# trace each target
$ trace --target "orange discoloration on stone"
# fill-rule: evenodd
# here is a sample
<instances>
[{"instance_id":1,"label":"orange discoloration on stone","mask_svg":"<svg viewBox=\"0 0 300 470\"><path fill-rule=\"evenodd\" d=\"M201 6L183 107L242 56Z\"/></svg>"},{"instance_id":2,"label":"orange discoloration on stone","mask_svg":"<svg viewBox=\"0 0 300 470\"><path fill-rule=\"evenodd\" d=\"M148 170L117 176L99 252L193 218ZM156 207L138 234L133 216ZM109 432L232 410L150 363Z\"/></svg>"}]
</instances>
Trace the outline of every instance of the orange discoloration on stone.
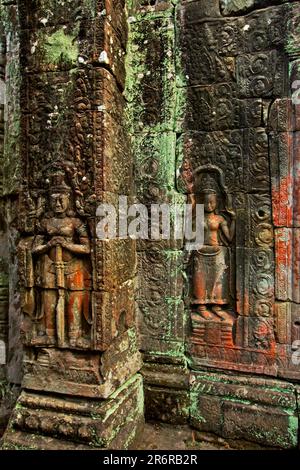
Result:
<instances>
[{"instance_id":1,"label":"orange discoloration on stone","mask_svg":"<svg viewBox=\"0 0 300 470\"><path fill-rule=\"evenodd\" d=\"M293 226L300 226L300 132L296 132L293 134L294 138L294 142L293 169Z\"/></svg>"},{"instance_id":2,"label":"orange discoloration on stone","mask_svg":"<svg viewBox=\"0 0 300 470\"><path fill-rule=\"evenodd\" d=\"M249 293L247 288L245 288L244 293L243 303L242 308L241 314L246 316L249 315L250 309Z\"/></svg>"},{"instance_id":3,"label":"orange discoloration on stone","mask_svg":"<svg viewBox=\"0 0 300 470\"><path fill-rule=\"evenodd\" d=\"M291 266L292 260L291 233L286 231L285 232L284 229L279 231L276 242L276 270L280 270L283 266L287 267Z\"/></svg>"},{"instance_id":4,"label":"orange discoloration on stone","mask_svg":"<svg viewBox=\"0 0 300 470\"><path fill-rule=\"evenodd\" d=\"M273 217L275 226L285 226L290 227L293 223L293 212L292 201L293 181L294 181L292 176L288 176L281 179L279 184L278 189L273 187L272 192L272 199Z\"/></svg>"},{"instance_id":5,"label":"orange discoloration on stone","mask_svg":"<svg viewBox=\"0 0 300 470\"><path fill-rule=\"evenodd\" d=\"M300 301L299 289L300 283L300 249L299 230L295 230L295 233L293 239L293 250L292 279L292 285L293 299L296 303Z\"/></svg>"}]
</instances>

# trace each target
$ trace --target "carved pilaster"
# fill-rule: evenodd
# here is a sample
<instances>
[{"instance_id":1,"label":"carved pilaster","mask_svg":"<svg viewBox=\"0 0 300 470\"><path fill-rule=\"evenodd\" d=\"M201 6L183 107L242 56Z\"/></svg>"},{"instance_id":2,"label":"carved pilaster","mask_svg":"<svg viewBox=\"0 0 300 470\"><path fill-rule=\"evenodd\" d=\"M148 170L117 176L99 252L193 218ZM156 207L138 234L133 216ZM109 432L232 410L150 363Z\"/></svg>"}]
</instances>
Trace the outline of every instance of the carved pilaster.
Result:
<instances>
[{"instance_id":1,"label":"carved pilaster","mask_svg":"<svg viewBox=\"0 0 300 470\"><path fill-rule=\"evenodd\" d=\"M273 103L270 110L269 129L271 168L273 223L275 227L275 260L276 332L279 375L286 378L300 379L299 362L300 338L300 312L299 308L300 296L299 270L300 256L299 233L300 226L299 193L299 168L300 156L299 152L300 134L300 103L299 99L300 79L299 71L300 57L298 22L300 14L300 4L296 3L291 5L286 15L286 32L284 46L288 62L288 87L287 96L279 98Z\"/></svg>"},{"instance_id":2,"label":"carved pilaster","mask_svg":"<svg viewBox=\"0 0 300 470\"><path fill-rule=\"evenodd\" d=\"M35 2L18 2L20 27L21 97L21 183L18 255L22 314L22 338L26 348L23 385L29 393L20 396L21 411L16 409L11 421L11 427L18 431L18 440L29 447L28 434L35 434L35 443L41 447L46 438L56 436L93 446L105 447L112 445L127 447L133 439L143 417L141 402L142 386L138 373L142 362L137 349L133 305L133 294L135 267L135 246L133 241L101 240L96 236L97 208L103 202L117 203L119 195L132 195L132 164L124 118L125 101L121 92L124 88L127 27L124 1L103 0L92 7L90 1L59 2L51 0L45 8ZM90 420L83 418L81 427L78 416L90 399L98 401L94 426L90 426ZM60 411L57 415L40 396L44 393L62 396L64 406L57 402ZM8 446L16 438L7 431L4 444ZM75 396L77 405L71 406ZM110 417L110 407L115 407Z\"/></svg>"},{"instance_id":3,"label":"carved pilaster","mask_svg":"<svg viewBox=\"0 0 300 470\"><path fill-rule=\"evenodd\" d=\"M5 203L3 199L3 172L4 140L4 131L5 119L4 115L5 109L5 68L6 58L5 49L6 43L5 36L1 33L0 42L0 243L1 247L0 252L0 377L5 375L4 371L5 369L7 354L8 330L8 300L9 296L8 283L7 248L5 213ZM1 31L2 33L2 27L0 27Z\"/></svg>"}]
</instances>

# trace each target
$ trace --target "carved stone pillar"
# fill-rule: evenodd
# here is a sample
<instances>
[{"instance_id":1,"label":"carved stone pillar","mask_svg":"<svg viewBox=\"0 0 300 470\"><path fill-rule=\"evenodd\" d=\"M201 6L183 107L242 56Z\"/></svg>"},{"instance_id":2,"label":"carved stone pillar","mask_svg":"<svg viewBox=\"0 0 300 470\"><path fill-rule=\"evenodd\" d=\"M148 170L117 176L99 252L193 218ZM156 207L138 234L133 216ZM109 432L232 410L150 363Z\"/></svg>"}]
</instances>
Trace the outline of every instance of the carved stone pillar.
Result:
<instances>
[{"instance_id":1,"label":"carved stone pillar","mask_svg":"<svg viewBox=\"0 0 300 470\"><path fill-rule=\"evenodd\" d=\"M7 355L8 327L8 299L9 295L8 286L7 246L5 215L5 203L3 197L3 171L4 137L4 127L5 83L5 37L2 32L2 27L1 27L0 50L0 379L5 378L6 376L5 370Z\"/></svg>"},{"instance_id":2,"label":"carved stone pillar","mask_svg":"<svg viewBox=\"0 0 300 470\"><path fill-rule=\"evenodd\" d=\"M176 69L176 62L179 52L176 42L177 12L177 2L133 0L129 2L130 27L128 65L129 79L127 89L127 97L130 104L130 117L135 167L136 188L138 201L146 205L150 214L150 204L166 204L182 206L186 197L179 193L175 183L176 149L177 137L181 131L181 113L177 112L182 100L181 76ZM188 371L184 350L186 319L183 297L184 286L183 267L183 240L173 240L173 232L170 240L138 240L137 245L138 269L138 286L136 298L137 313L140 336L140 346L143 353L144 366L142 371L145 384L145 408L146 418L179 423L187 422L189 415Z\"/></svg>"},{"instance_id":3,"label":"carved stone pillar","mask_svg":"<svg viewBox=\"0 0 300 470\"><path fill-rule=\"evenodd\" d=\"M5 369L7 357L7 349L8 327L8 294L9 296L8 287L8 283L7 264L2 258L0 261L0 380L6 377Z\"/></svg>"},{"instance_id":4,"label":"carved stone pillar","mask_svg":"<svg viewBox=\"0 0 300 470\"><path fill-rule=\"evenodd\" d=\"M127 37L127 25L124 1L100 1L79 0L61 3L55 0L18 2L21 73L20 95L21 105L21 192L19 208L19 234L18 253L22 311L22 336L25 347L23 390L4 438L5 446L20 445L30 448L72 448L80 444L84 447L120 448L129 446L143 420L143 394L140 374L141 360L136 344L133 295L135 268L135 243L131 240L98 240L96 232L97 221L96 210L101 203L117 204L119 195L132 196L132 163L124 119L125 60Z\"/></svg>"}]
</instances>

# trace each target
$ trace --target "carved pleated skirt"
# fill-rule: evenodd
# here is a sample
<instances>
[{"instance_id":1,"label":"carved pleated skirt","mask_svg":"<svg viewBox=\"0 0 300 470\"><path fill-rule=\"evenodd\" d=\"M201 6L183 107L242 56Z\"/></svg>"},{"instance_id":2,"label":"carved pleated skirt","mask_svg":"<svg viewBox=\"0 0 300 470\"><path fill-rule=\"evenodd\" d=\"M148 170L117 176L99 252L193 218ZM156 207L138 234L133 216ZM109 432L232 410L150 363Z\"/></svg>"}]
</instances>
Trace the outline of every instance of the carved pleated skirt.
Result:
<instances>
[{"instance_id":1,"label":"carved pleated skirt","mask_svg":"<svg viewBox=\"0 0 300 470\"><path fill-rule=\"evenodd\" d=\"M194 255L193 264L193 304L198 305L224 305L229 303L229 275L228 248L220 246L216 247L207 246L203 246L201 250L197 251Z\"/></svg>"}]
</instances>

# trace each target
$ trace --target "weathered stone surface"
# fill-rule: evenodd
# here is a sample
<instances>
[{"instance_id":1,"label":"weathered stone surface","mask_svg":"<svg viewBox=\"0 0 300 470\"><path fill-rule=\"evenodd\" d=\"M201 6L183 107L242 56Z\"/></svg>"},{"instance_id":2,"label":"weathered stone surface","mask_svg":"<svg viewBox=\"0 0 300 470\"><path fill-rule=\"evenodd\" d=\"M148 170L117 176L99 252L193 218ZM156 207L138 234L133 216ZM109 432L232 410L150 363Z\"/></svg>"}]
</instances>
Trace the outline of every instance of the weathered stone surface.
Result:
<instances>
[{"instance_id":1,"label":"weathered stone surface","mask_svg":"<svg viewBox=\"0 0 300 470\"><path fill-rule=\"evenodd\" d=\"M132 170L123 118L124 101L114 79L108 71L97 67L92 70L78 69L71 73L43 73L38 76L29 75L22 92L24 111L29 110L24 119L24 128L25 132L24 149L29 167L33 170L27 180L33 200L28 198L28 188L24 195L22 210L26 211L35 206L36 210L43 212L42 207L47 196L41 186L43 177L53 185L52 172L64 173L63 177L73 189L77 195L75 205L77 212L81 214L81 219L75 219L71 224L82 224L85 213L90 215L84 230L94 248L90 253L90 260L85 260L87 272L95 265L94 273L86 273L86 282L89 277L88 289L107 291L112 288L112 294L105 292L99 294L96 299L107 297L116 298L115 292L121 293L120 285L127 281L126 292L134 286L131 281L135 271L135 255L124 258L124 247L119 243L114 243L114 247L107 248L104 243L95 240L95 220L96 204L117 199L115 193L130 194L132 184ZM103 349L103 331L109 331L109 339L104 341L107 346L116 334L116 326L111 326L111 320L109 326L103 329L101 339L92 339L97 349ZM128 294L125 308L120 307L118 312L112 316L117 325L121 312L126 311L126 327L132 324L132 312L128 312L127 307L132 308L129 299L133 294ZM20 258L24 257L23 272L28 263L27 251L37 239L28 239L20 248ZM22 220L21 231L33 232L35 223L30 212L27 220ZM90 324L93 306L89 305L89 319L86 311L86 321ZM99 321L102 325L102 309L98 310L100 317ZM131 247L132 254L134 249L133 243L126 244ZM25 297L32 294L25 290ZM51 140L49 149L49 137L57 137ZM91 296L89 300L91 305L94 301ZM98 299L94 308L98 309ZM97 314L92 321L97 322ZM41 345L48 346L39 339ZM84 348L89 347L85 341ZM44 131L41 136L41 125ZM23 283L27 282L25 275ZM112 269L114 265L115 275ZM39 158L42 153L43 159Z\"/></svg>"},{"instance_id":2,"label":"weathered stone surface","mask_svg":"<svg viewBox=\"0 0 300 470\"><path fill-rule=\"evenodd\" d=\"M27 30L21 31L20 37L24 45L21 56L21 64L28 72L33 73L52 71L69 70L74 68L79 64L86 66L91 65L99 66L104 65L110 69L120 84L124 86L125 73L124 68L124 60L125 52L115 32L107 21L100 19L101 20L86 21L79 24L73 24L58 28L56 27L48 27L38 30Z\"/></svg>"},{"instance_id":3,"label":"weathered stone surface","mask_svg":"<svg viewBox=\"0 0 300 470\"><path fill-rule=\"evenodd\" d=\"M261 443L267 443L271 446L276 446L286 448L295 448L297 444L297 437L298 421L297 417L293 415L287 416L286 413L255 406L246 406L243 404L234 404L226 401L223 406L224 419L223 434L226 437L232 437L240 439L245 439Z\"/></svg>"},{"instance_id":4,"label":"weathered stone surface","mask_svg":"<svg viewBox=\"0 0 300 470\"><path fill-rule=\"evenodd\" d=\"M130 20L130 37L127 62L128 69L126 95L129 102L130 129L132 136L132 145L135 164L135 176L137 200L145 204L150 212L150 204L177 204L182 206L186 197L178 193L175 185L176 133L180 132L184 110L184 93L181 87L184 80L180 72L179 61L180 51L176 42L175 5L168 1L146 2L135 1L129 2ZM183 283L181 272L183 239L175 241L172 236L167 240L137 240L138 256L138 277L136 303L140 333L140 347L145 353L145 357L168 363L184 362L183 354L184 344L184 304L182 299ZM173 217L171 217L171 231L173 227ZM166 288L166 278L170 277Z\"/></svg>"},{"instance_id":5,"label":"weathered stone surface","mask_svg":"<svg viewBox=\"0 0 300 470\"><path fill-rule=\"evenodd\" d=\"M247 204L246 198L242 193L247 192L255 193L268 192L270 184L269 170L270 166L268 154L268 137L264 128L258 127L238 130L228 130L220 132L191 132L183 134L180 144L183 146L185 153L185 158L189 163L193 171L197 172L198 167L209 165L214 165L220 169L224 178L224 182L229 193L234 195L233 202L238 210ZM261 115L261 103L258 103L258 114ZM178 164L180 170L182 163L178 154ZM176 174L181 178L180 171ZM248 204L252 206L251 199ZM239 236L239 230L236 235ZM260 119L257 124L261 123ZM257 196L257 200L261 196Z\"/></svg>"},{"instance_id":6,"label":"weathered stone surface","mask_svg":"<svg viewBox=\"0 0 300 470\"><path fill-rule=\"evenodd\" d=\"M143 353L143 357L145 362L154 362L170 364L186 364L185 351L185 345L182 339L175 341L167 339L162 341L160 337L152 337L148 335L140 335L140 349Z\"/></svg>"},{"instance_id":7,"label":"weathered stone surface","mask_svg":"<svg viewBox=\"0 0 300 470\"><path fill-rule=\"evenodd\" d=\"M201 372L194 372L190 379L192 393L200 392L205 395L220 396L227 398L234 397L241 401L249 399L249 400L262 405L279 406L281 404L287 408L293 408L295 405L295 389L293 384L269 378L265 379L258 377L251 377L244 375L231 375L223 373ZM259 394L256 392L259 388Z\"/></svg>"},{"instance_id":8,"label":"weathered stone surface","mask_svg":"<svg viewBox=\"0 0 300 470\"><path fill-rule=\"evenodd\" d=\"M0 394L1 392L0 399L0 435L3 435L8 424L10 417L15 405L17 399L20 393L20 387L18 386L12 385L8 383L5 377L5 373L3 376L0 372Z\"/></svg>"},{"instance_id":9,"label":"weathered stone surface","mask_svg":"<svg viewBox=\"0 0 300 470\"><path fill-rule=\"evenodd\" d=\"M126 95L129 102L133 104L130 108L132 123L136 132L154 129L158 131L167 130L172 131L173 127L176 102L174 99L175 94L176 76L174 64L175 57L174 42L174 27L173 20L167 17L153 20L150 14L148 20L133 22L131 24L131 44L128 57L128 74Z\"/></svg>"},{"instance_id":10,"label":"weathered stone surface","mask_svg":"<svg viewBox=\"0 0 300 470\"><path fill-rule=\"evenodd\" d=\"M83 20L93 20L99 15L109 21L122 39L122 42L125 46L127 37L126 32L126 17L124 7L124 0L101 0L100 2L96 0L85 1L77 0L68 0L64 4L60 3L55 0L32 0L24 2L19 2L20 20L21 25L25 28L34 29L43 29L47 26L60 26L63 24L79 22Z\"/></svg>"},{"instance_id":11,"label":"weathered stone surface","mask_svg":"<svg viewBox=\"0 0 300 470\"><path fill-rule=\"evenodd\" d=\"M138 253L139 265L141 275L139 285L138 298L142 300L159 301L163 296L167 299L177 298L181 298L183 286L183 279L181 267L183 260L183 255L181 251L162 251L155 250ZM167 271L167 272L171 273L168 286L163 278L163 273Z\"/></svg>"},{"instance_id":12,"label":"weathered stone surface","mask_svg":"<svg viewBox=\"0 0 300 470\"><path fill-rule=\"evenodd\" d=\"M137 294L137 310L140 331L143 336L164 337L165 340L178 340L183 339L184 331L184 304L182 300L183 284L183 277L181 269L182 257L182 252L170 251L160 251L159 250L142 252L138 254L139 262L139 284ZM164 277L164 272L168 272L170 277L167 286Z\"/></svg>"},{"instance_id":13,"label":"weathered stone surface","mask_svg":"<svg viewBox=\"0 0 300 470\"><path fill-rule=\"evenodd\" d=\"M0 380L5 379L5 366L7 358L8 336L8 314L9 306L8 273L8 268L6 263L2 257L0 259L0 352L1 356L0 363ZM4 239L1 237L1 242Z\"/></svg>"},{"instance_id":14,"label":"weathered stone surface","mask_svg":"<svg viewBox=\"0 0 300 470\"><path fill-rule=\"evenodd\" d=\"M189 406L189 372L184 364L165 364L159 361L159 357L151 358L156 362L145 362L141 372L144 380L145 396L146 418L150 419L174 424L187 422ZM163 356L160 360L163 361ZM148 359L151 360L150 356Z\"/></svg>"},{"instance_id":15,"label":"weathered stone surface","mask_svg":"<svg viewBox=\"0 0 300 470\"><path fill-rule=\"evenodd\" d=\"M187 17L193 21L207 17L212 17L214 18L220 16L219 0L212 0L208 2L205 0L200 0L191 2L188 0L183 0L182 3L187 5Z\"/></svg>"},{"instance_id":16,"label":"weathered stone surface","mask_svg":"<svg viewBox=\"0 0 300 470\"><path fill-rule=\"evenodd\" d=\"M292 111L294 111L293 108L292 100L288 98L284 98L280 99L276 99L270 107L270 112L268 122L269 130L272 131L283 132L288 131L299 130L298 124L297 113Z\"/></svg>"},{"instance_id":17,"label":"weathered stone surface","mask_svg":"<svg viewBox=\"0 0 300 470\"><path fill-rule=\"evenodd\" d=\"M179 424L187 422L189 409L189 373L185 364L181 365L160 363L157 356L154 362L145 362L141 372L144 380L146 416L149 420L155 420L175 424Z\"/></svg>"},{"instance_id":18,"label":"weathered stone surface","mask_svg":"<svg viewBox=\"0 0 300 470\"><path fill-rule=\"evenodd\" d=\"M298 291L292 280L297 278L297 254L293 260L288 246L280 248L280 236L275 237L274 227L297 227L297 153L297 110L287 98L290 79L290 88L298 77L296 27L291 10L297 16L297 5L278 5L285 2L255 2L224 1L219 4L223 15L237 15L221 19L216 10L208 20L201 10L199 2L185 2L179 7L181 62L186 74L186 101L183 127L185 131L177 146L177 188L198 202L204 198L203 194L214 191L217 195L213 210L206 209L206 244L210 259L204 257L205 249L200 250L192 259L201 267L186 270L192 290L186 303L190 302L191 343L189 349L194 367L222 364L222 368L263 371L267 374L277 374L277 364L282 369L289 363L288 344L276 347L276 330L278 310L274 309L276 299L296 301L288 291ZM280 340L285 335L287 343L291 338L286 328L293 328L291 315L282 310ZM225 231L220 227L216 230L211 222L221 220L227 227ZM225 254L213 260L212 253L213 248ZM219 323L215 315L223 320L227 318L229 324ZM271 6L258 12L251 10ZM226 275L220 268L226 264ZM210 282L213 287L212 296L209 290ZM295 370L291 367L291 374L295 377ZM205 296L199 292L205 288Z\"/></svg>"},{"instance_id":19,"label":"weathered stone surface","mask_svg":"<svg viewBox=\"0 0 300 470\"><path fill-rule=\"evenodd\" d=\"M297 253L293 253L294 246L293 233L292 229L284 228L275 230L276 256L277 256L276 263L277 276L276 277L276 297L280 300L293 300L294 295L298 296L296 288L294 291L293 280L293 269L292 271L293 255L295 254L297 258Z\"/></svg>"},{"instance_id":20,"label":"weathered stone surface","mask_svg":"<svg viewBox=\"0 0 300 470\"><path fill-rule=\"evenodd\" d=\"M277 361L279 369L277 374L281 377L286 377L298 380L300 376L299 371L299 358L300 324L300 319L299 304L290 301L284 302L276 302L276 320L277 322L276 333L278 345L277 346Z\"/></svg>"},{"instance_id":21,"label":"weathered stone surface","mask_svg":"<svg viewBox=\"0 0 300 470\"><path fill-rule=\"evenodd\" d=\"M238 14L242 14L246 12L255 8L263 8L270 5L270 1L268 0L220 0L221 11L225 15ZM273 0L271 3L273 5L283 3L286 1L284 0Z\"/></svg>"},{"instance_id":22,"label":"weathered stone surface","mask_svg":"<svg viewBox=\"0 0 300 470\"><path fill-rule=\"evenodd\" d=\"M290 318L291 312L291 303L287 302L277 302L275 305L276 330L276 341L280 344L291 344L291 340L290 336L291 330L290 326L291 316Z\"/></svg>"},{"instance_id":23,"label":"weathered stone surface","mask_svg":"<svg viewBox=\"0 0 300 470\"><path fill-rule=\"evenodd\" d=\"M119 443L117 448L127 448L135 436L135 429L140 426L142 415L143 390L140 376L133 376L126 386L119 390L105 402L83 401L79 398L72 399L52 397L51 399L32 393L22 392L4 437L4 449L16 443L28 449L37 449L44 448L44 437L58 438L67 441L64 448L68 448L68 440L71 450L75 441L91 448L114 448L114 440ZM119 429L128 428L119 442L117 441ZM55 449L56 440L48 441L47 448ZM31 435L31 440L28 435L29 431ZM22 434L17 431L23 430ZM134 428L131 427L134 422Z\"/></svg>"},{"instance_id":24,"label":"weathered stone surface","mask_svg":"<svg viewBox=\"0 0 300 470\"><path fill-rule=\"evenodd\" d=\"M79 352L68 352L51 349L41 349L34 355L29 353L25 358L24 365L25 376L23 382L23 386L30 390L51 392L59 394L77 396L85 396L89 398L107 398L135 374L141 368L141 358L136 346L136 338L133 330L121 335L115 343L103 355Z\"/></svg>"},{"instance_id":25,"label":"weathered stone surface","mask_svg":"<svg viewBox=\"0 0 300 470\"><path fill-rule=\"evenodd\" d=\"M144 379L144 383L155 386L163 386L168 388L183 389L187 390L189 387L189 372L184 365L180 365L159 363L159 361L154 362L145 362L141 371Z\"/></svg>"},{"instance_id":26,"label":"weathered stone surface","mask_svg":"<svg viewBox=\"0 0 300 470\"><path fill-rule=\"evenodd\" d=\"M136 264L135 241L128 238L123 240L96 240L95 245L95 251L96 277L95 284L97 289L103 291L113 291L118 285L122 285L127 282L129 284L134 277L136 272Z\"/></svg>"},{"instance_id":27,"label":"weathered stone surface","mask_svg":"<svg viewBox=\"0 0 300 470\"><path fill-rule=\"evenodd\" d=\"M181 390L162 388L145 385L145 407L146 419L159 421L174 424L186 423L189 416L189 392Z\"/></svg>"},{"instance_id":28,"label":"weathered stone surface","mask_svg":"<svg viewBox=\"0 0 300 470\"><path fill-rule=\"evenodd\" d=\"M18 208L17 201L10 201L7 205L6 219L8 227L7 234L8 244L6 256L8 256L9 266L8 272L9 280L9 304L8 317L9 321L8 338L7 367L7 379L10 383L20 385L23 377L22 363L23 359L23 345L21 339L21 314L20 295L18 269L17 248L19 240L19 234L17 230Z\"/></svg>"},{"instance_id":29,"label":"weathered stone surface","mask_svg":"<svg viewBox=\"0 0 300 470\"><path fill-rule=\"evenodd\" d=\"M7 295L6 265L10 260L8 378L16 383L21 380L20 311L24 314L22 333L26 348L24 388L5 437L5 446L52 448L127 447L142 423L141 378L135 378L142 364L138 349L143 351L146 417L172 423L190 423L199 430L284 448L296 448L299 424L298 387L287 381L299 382L300 315L299 310L299 184L299 2L256 0L161 0L127 0L128 26L124 0L27 1L2 6L5 24L0 32L6 39L6 56L0 64L0 83L7 91L5 135L3 140L0 108L0 189L0 222L5 219L0 257L4 262L0 275L0 301ZM204 203L205 234L203 247L190 253L182 240L97 240L97 206L103 202L117 207L120 195L128 196L128 202L157 203ZM0 338L6 338L6 299L0 306ZM135 330L136 313L138 317L138 341Z\"/></svg>"},{"instance_id":30,"label":"weathered stone surface","mask_svg":"<svg viewBox=\"0 0 300 470\"><path fill-rule=\"evenodd\" d=\"M185 319L184 304L180 297L173 299L166 299L161 302L148 300L138 301L137 304L137 311L139 327L141 331L141 347L144 352L149 349L152 353L157 349L158 354L162 350L169 348L168 343L172 346L173 342L176 350L177 349L180 341L183 341L184 335L184 323ZM165 343L160 345L160 342L163 336Z\"/></svg>"},{"instance_id":31,"label":"weathered stone surface","mask_svg":"<svg viewBox=\"0 0 300 470\"><path fill-rule=\"evenodd\" d=\"M202 429L208 432L212 432L216 434L222 434L222 410L221 401L214 397L200 396L195 400L192 394L191 399L191 425L197 429L202 430Z\"/></svg>"},{"instance_id":32,"label":"weathered stone surface","mask_svg":"<svg viewBox=\"0 0 300 470\"><path fill-rule=\"evenodd\" d=\"M262 442L268 445L289 448L295 448L297 444L298 423L297 418L296 393L294 385L269 379L253 378L243 376L221 375L203 372L198 374L193 374L191 378L191 412L193 425L198 429L216 433L223 436L249 440L256 442Z\"/></svg>"},{"instance_id":33,"label":"weathered stone surface","mask_svg":"<svg viewBox=\"0 0 300 470\"><path fill-rule=\"evenodd\" d=\"M279 52L274 51L257 54L246 54L237 58L237 83L240 97L275 97L280 96L284 93L285 63L284 58Z\"/></svg>"},{"instance_id":34,"label":"weathered stone surface","mask_svg":"<svg viewBox=\"0 0 300 470\"><path fill-rule=\"evenodd\" d=\"M174 186L175 147L176 147L176 132L152 133L141 133L136 135L133 141L133 154L137 164L135 180L137 188L137 196L140 202L157 203L163 203L169 192L173 190Z\"/></svg>"},{"instance_id":35,"label":"weathered stone surface","mask_svg":"<svg viewBox=\"0 0 300 470\"><path fill-rule=\"evenodd\" d=\"M270 133L270 154L272 185L273 215L273 221L275 226L280 227L290 227L293 223L293 201L294 203L293 186L294 171L293 152L293 136L291 132Z\"/></svg>"},{"instance_id":36,"label":"weathered stone surface","mask_svg":"<svg viewBox=\"0 0 300 470\"><path fill-rule=\"evenodd\" d=\"M192 368L196 370L205 367L213 367L214 369L261 374L268 376L277 376L278 372L278 368L276 362L274 346L270 352L264 348L260 350L257 348L254 349L237 347L233 348L223 346L208 344L197 344L195 340L186 350L192 357ZM248 335L248 319L241 316L238 320L236 328L246 332ZM261 325L257 322L259 330L262 333L266 328L266 322L262 320ZM270 325L267 325L268 331L270 331ZM252 326L256 324L252 321ZM262 337L265 334L261 333ZM253 332L253 328L250 330Z\"/></svg>"},{"instance_id":37,"label":"weathered stone surface","mask_svg":"<svg viewBox=\"0 0 300 470\"><path fill-rule=\"evenodd\" d=\"M16 7L12 4L9 8L6 28L10 31L9 35L9 39L7 43L7 49L5 69L6 81L5 90L7 107L6 111L7 119L5 124L4 137L3 172L3 195L13 194L17 194L19 190L21 158L20 155L20 122L21 118L20 113L20 85L21 81L20 66L20 61L19 36L16 23L14 19L16 15Z\"/></svg>"},{"instance_id":38,"label":"weathered stone surface","mask_svg":"<svg viewBox=\"0 0 300 470\"><path fill-rule=\"evenodd\" d=\"M121 0L116 2L88 0L76 3L41 0L37 2L19 2L20 9L8 6L7 12L19 29L9 36L7 63L8 96L11 96L4 161L4 174L8 176L4 192L8 195L14 191L14 180L18 180L18 206L19 222L12 225L8 219L9 235L18 258L19 282L17 291L16 265L10 276L10 344L8 369L14 367L16 331L20 333L20 306L23 314L22 331L26 352L24 364L25 375L23 385L28 391L30 404L17 404L16 410L23 408L24 414L15 415L19 425L18 440L28 446L28 432L34 434L38 443L41 434L94 446L128 446L141 424L143 411L141 380L136 374L141 366L141 358L137 348L134 318L135 243L131 240L105 242L97 239L97 206L102 202L115 202L119 194L132 196L132 162L124 117L125 53L127 34L125 2ZM73 397L92 399L85 402L99 408L97 428L90 426L95 416L77 413L72 404ZM66 414L62 401L49 404L43 401L44 392L51 398L56 394L68 396L71 404ZM51 446L41 436L39 446ZM5 437L8 446L9 440L9 430Z\"/></svg>"},{"instance_id":39,"label":"weathered stone surface","mask_svg":"<svg viewBox=\"0 0 300 470\"><path fill-rule=\"evenodd\" d=\"M133 281L126 282L113 290L106 292L95 292L94 297L94 310L95 314L94 331L94 348L97 350L104 351L108 348L112 341L129 328L130 328L135 324L134 309Z\"/></svg>"},{"instance_id":40,"label":"weathered stone surface","mask_svg":"<svg viewBox=\"0 0 300 470\"><path fill-rule=\"evenodd\" d=\"M170 13L168 14L172 14L174 7L172 0L129 0L128 5L130 13L135 13L146 14L150 13L150 14L154 12L159 15L160 13L164 15Z\"/></svg>"},{"instance_id":41,"label":"weathered stone surface","mask_svg":"<svg viewBox=\"0 0 300 470\"><path fill-rule=\"evenodd\" d=\"M248 249L237 248L237 257L238 261L237 266L237 290L239 294L237 305L237 309L240 315L253 315L259 317L272 317L274 303L274 258L273 251L264 247Z\"/></svg>"},{"instance_id":42,"label":"weathered stone surface","mask_svg":"<svg viewBox=\"0 0 300 470\"><path fill-rule=\"evenodd\" d=\"M11 5L6 9L5 25L1 24L0 55L0 83L1 89L0 112L0 240L0 329L1 355L0 376L5 384L7 379L12 383L20 383L22 376L21 366L22 358L22 346L20 342L20 317L15 250L19 238L16 232L17 202L9 198L13 194L17 194L19 190L20 152L19 138L20 134L20 114L19 91L20 84L19 63L19 53L18 34L14 20L15 6ZM5 422L13 404L9 383L6 391L4 385L2 396L3 401L1 413ZM10 30L9 41L4 37Z\"/></svg>"},{"instance_id":43,"label":"weathered stone surface","mask_svg":"<svg viewBox=\"0 0 300 470\"><path fill-rule=\"evenodd\" d=\"M237 97L235 92L230 85L225 84L212 87L193 87L188 90L189 99L193 104L193 108L189 109L187 113L187 126L190 130L197 131L204 130L209 131L231 129L236 129L240 127L260 127L262 117L261 113L262 109L262 102L259 98L252 102L247 98L242 100Z\"/></svg>"},{"instance_id":44,"label":"weathered stone surface","mask_svg":"<svg viewBox=\"0 0 300 470\"><path fill-rule=\"evenodd\" d=\"M299 44L299 38L298 19L300 11L299 9L299 5L297 1L291 3L287 16L287 25L285 46L285 50L291 59L295 58L299 60L299 51L300 53Z\"/></svg>"},{"instance_id":45,"label":"weathered stone surface","mask_svg":"<svg viewBox=\"0 0 300 470\"><path fill-rule=\"evenodd\" d=\"M234 13L242 13L246 10L255 6L255 1L257 2L257 0L220 0L221 9L224 15L228 15Z\"/></svg>"},{"instance_id":46,"label":"weathered stone surface","mask_svg":"<svg viewBox=\"0 0 300 470\"><path fill-rule=\"evenodd\" d=\"M34 172L43 174L45 179L50 160L49 153L63 153L66 160L71 161L77 160L81 175L86 180L79 182L81 191L85 190L86 204L91 206L103 200L102 191L123 194L130 193L132 185L132 173L130 155L127 138L124 129L123 113L124 101L120 95L114 79L106 70L98 68L92 71L76 70L72 76L65 73L42 74L37 77L29 75L26 89L22 94L22 101L24 112L30 112L24 119L24 151L28 152L28 164L32 165ZM31 185L36 188L38 183L30 180ZM95 148L97 159L93 155ZM42 126L43 134L39 135Z\"/></svg>"},{"instance_id":47,"label":"weathered stone surface","mask_svg":"<svg viewBox=\"0 0 300 470\"><path fill-rule=\"evenodd\" d=\"M256 53L252 58L254 66L249 69L249 80L254 81L253 94L255 90L262 94L267 92L266 84L271 78L267 65L269 54L268 49L274 49L284 44L287 20L285 16L289 11L286 5L257 13L253 13L247 16L234 19L218 20L206 22L204 17L190 14L190 10L196 9L197 2L185 5L181 15L181 20L185 22L184 27L184 33L181 31L182 45L185 54L185 64L188 82L193 85L200 84L211 84L221 82L231 82L234 90L241 94L241 90L235 86L235 81L240 79L236 63L243 62L243 53ZM264 85L257 86L259 78L263 80ZM282 76L282 86L285 82L286 78ZM281 66L276 73L280 73ZM193 47L188 46L193 43ZM198 63L198 67L193 66Z\"/></svg>"}]
</instances>

